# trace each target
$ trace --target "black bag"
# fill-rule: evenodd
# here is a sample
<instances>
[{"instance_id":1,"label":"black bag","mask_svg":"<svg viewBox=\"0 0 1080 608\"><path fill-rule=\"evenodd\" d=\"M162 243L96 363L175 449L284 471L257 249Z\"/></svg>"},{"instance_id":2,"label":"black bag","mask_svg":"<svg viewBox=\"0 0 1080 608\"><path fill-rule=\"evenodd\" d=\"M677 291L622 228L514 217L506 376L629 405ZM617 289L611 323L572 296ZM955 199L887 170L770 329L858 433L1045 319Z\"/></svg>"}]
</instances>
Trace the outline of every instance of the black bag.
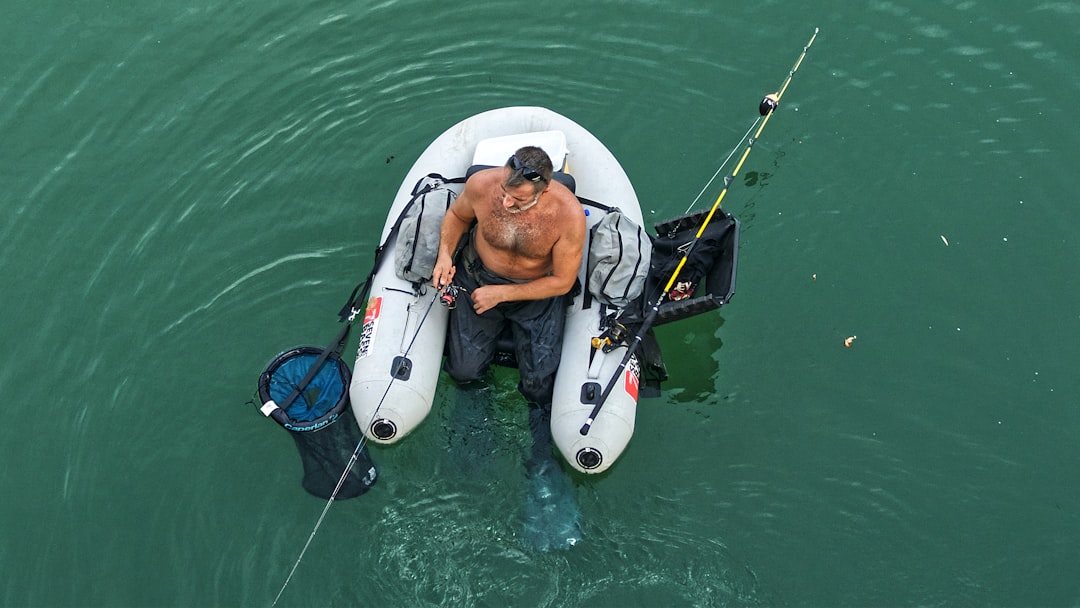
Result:
<instances>
[{"instance_id":1,"label":"black bag","mask_svg":"<svg viewBox=\"0 0 1080 608\"><path fill-rule=\"evenodd\" d=\"M729 301L734 294L737 265L740 223L733 215L718 209L699 239L695 243L694 238L708 214L709 210L696 212L655 225L657 236L653 238L653 254L645 290L645 308L651 307L669 282L682 257L689 251L687 259L659 310L653 326L686 318L716 309Z\"/></svg>"}]
</instances>

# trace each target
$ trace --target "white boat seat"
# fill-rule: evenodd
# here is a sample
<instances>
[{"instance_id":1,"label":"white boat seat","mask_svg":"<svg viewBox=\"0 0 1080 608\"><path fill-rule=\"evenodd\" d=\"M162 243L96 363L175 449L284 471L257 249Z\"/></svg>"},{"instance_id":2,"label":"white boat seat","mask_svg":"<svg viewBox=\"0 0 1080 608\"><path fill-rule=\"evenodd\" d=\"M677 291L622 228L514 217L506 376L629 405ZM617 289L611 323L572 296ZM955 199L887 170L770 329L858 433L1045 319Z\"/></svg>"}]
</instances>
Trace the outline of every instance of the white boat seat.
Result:
<instances>
[{"instance_id":1,"label":"white boat seat","mask_svg":"<svg viewBox=\"0 0 1080 608\"><path fill-rule=\"evenodd\" d=\"M484 139L477 144L472 161L472 165L482 165L501 166L505 164L508 158L520 148L526 146L537 146L544 150L550 158L555 171L567 171L566 163L569 151L567 147L565 134L561 131L553 130L511 135Z\"/></svg>"}]
</instances>

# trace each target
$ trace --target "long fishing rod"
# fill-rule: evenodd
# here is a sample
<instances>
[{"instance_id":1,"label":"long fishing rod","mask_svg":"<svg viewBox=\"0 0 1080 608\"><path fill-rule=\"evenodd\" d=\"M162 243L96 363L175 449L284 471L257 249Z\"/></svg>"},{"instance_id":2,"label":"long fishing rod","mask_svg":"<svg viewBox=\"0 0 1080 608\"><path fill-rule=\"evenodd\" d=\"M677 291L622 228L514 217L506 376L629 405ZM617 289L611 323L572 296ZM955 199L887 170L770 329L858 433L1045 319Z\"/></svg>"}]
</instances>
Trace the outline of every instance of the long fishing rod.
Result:
<instances>
[{"instance_id":1,"label":"long fishing rod","mask_svg":"<svg viewBox=\"0 0 1080 608\"><path fill-rule=\"evenodd\" d=\"M815 27L815 31L797 59L779 90L775 93L766 95L759 105L759 113L763 118L754 135L749 141L732 173L724 179L725 185L682 257L663 290L652 305L615 371L580 430L581 435L587 435L600 411L628 363L642 342L642 337L651 327L659 311L661 305L674 285L689 256L724 199L735 176L739 173L753 146L776 109L780 100L817 36L819 29Z\"/></svg>"},{"instance_id":2,"label":"long fishing rod","mask_svg":"<svg viewBox=\"0 0 1080 608\"><path fill-rule=\"evenodd\" d=\"M703 195L710 187L726 166L731 159L738 151L763 118L759 115L745 133L739 141L731 150L728 155L702 189L689 205L684 214L689 213L691 209L695 206Z\"/></svg>"},{"instance_id":3,"label":"long fishing rod","mask_svg":"<svg viewBox=\"0 0 1080 608\"><path fill-rule=\"evenodd\" d=\"M344 484L353 467L358 460L367 441L367 435L362 433L361 438L353 452L337 484L320 515L290 572L274 600L272 607L276 605L293 577L333 503ZM406 360L436 300L440 300L445 290L438 289L428 305L411 339L402 356L401 361ZM382 405L387 397L394 382L400 375L397 369L391 371L391 379L370 418L364 428L369 428Z\"/></svg>"}]
</instances>

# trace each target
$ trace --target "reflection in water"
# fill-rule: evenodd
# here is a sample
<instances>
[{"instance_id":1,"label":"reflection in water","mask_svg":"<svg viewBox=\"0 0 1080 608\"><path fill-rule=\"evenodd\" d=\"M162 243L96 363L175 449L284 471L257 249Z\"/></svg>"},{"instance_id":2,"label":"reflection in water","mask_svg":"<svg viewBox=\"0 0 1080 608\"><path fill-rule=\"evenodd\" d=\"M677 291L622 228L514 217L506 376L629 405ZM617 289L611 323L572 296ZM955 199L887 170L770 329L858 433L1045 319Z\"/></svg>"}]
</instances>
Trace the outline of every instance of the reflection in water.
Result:
<instances>
[{"instance_id":1,"label":"reflection in water","mask_svg":"<svg viewBox=\"0 0 1080 608\"><path fill-rule=\"evenodd\" d=\"M724 319L719 312L710 312L659 327L656 332L664 357L669 379L661 386L666 396L679 403L709 403L715 400L718 378L721 374L719 363L719 352L724 343L721 338Z\"/></svg>"}]
</instances>

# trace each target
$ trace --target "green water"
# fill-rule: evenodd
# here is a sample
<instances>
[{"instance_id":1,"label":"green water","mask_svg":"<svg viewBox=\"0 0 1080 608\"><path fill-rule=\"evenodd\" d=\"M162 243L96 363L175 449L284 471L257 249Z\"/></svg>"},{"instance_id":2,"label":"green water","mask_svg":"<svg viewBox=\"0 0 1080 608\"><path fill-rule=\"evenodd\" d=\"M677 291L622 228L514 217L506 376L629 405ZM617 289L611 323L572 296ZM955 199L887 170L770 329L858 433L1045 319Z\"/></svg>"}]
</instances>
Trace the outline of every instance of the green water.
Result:
<instances>
[{"instance_id":1,"label":"green water","mask_svg":"<svg viewBox=\"0 0 1080 608\"><path fill-rule=\"evenodd\" d=\"M415 156L444 129L471 114L505 105L544 105L594 132L623 163L651 220L680 215L752 123L760 96L777 88L816 26L822 31L723 204L744 221L737 295L721 312L661 328L671 378L661 398L642 402L633 443L610 475L574 479L586 537L568 552L533 554L520 538L527 422L510 374L496 377L492 462L474 463L449 450L450 409L443 394L425 425L398 447L372 449L382 477L370 494L334 505L278 605L764 606L1073 606L1080 603L1077 462L1080 308L1077 182L1080 6L1075 2L822 2L817 4L620 1L527 3L341 2L7 2L0 23L0 270L4 463L0 470L0 606L268 606L279 591L325 503L301 491L299 459L288 435L247 404L264 363L289 345L325 343L336 331L336 311L368 267L390 199Z\"/></svg>"}]
</instances>

